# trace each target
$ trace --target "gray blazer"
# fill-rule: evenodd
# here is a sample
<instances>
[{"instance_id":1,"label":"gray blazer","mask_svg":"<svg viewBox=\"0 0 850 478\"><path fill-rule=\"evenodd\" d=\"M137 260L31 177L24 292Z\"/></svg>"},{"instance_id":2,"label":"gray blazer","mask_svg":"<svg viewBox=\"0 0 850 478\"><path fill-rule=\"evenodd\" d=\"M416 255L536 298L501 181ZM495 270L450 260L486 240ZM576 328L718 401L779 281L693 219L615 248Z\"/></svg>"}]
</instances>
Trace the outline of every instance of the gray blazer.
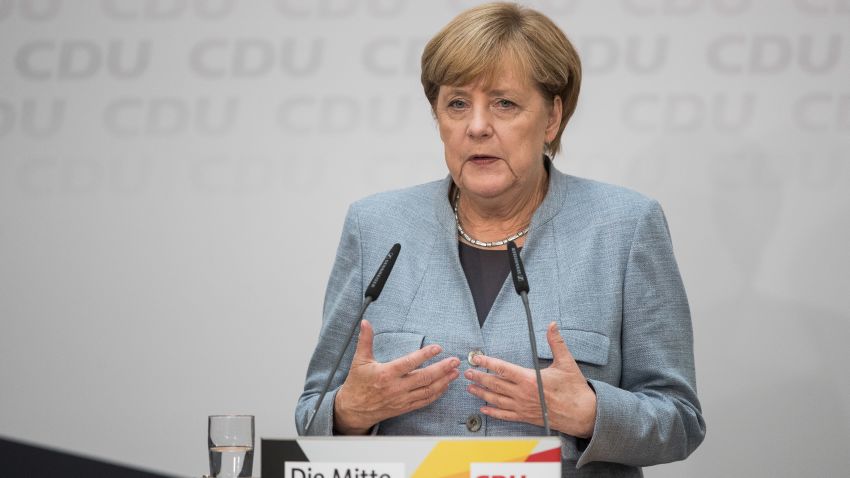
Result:
<instances>
[{"instance_id":1,"label":"gray blazer","mask_svg":"<svg viewBox=\"0 0 850 478\"><path fill-rule=\"evenodd\" d=\"M589 441L563 436L563 476L643 476L639 467L684 459L704 440L705 426L696 392L690 313L663 212L657 202L627 189L566 175L549 165L550 181L547 195L535 213L521 254L531 288L529 295L541 367L549 366L553 357L545 335L547 324L556 321L569 349L597 394L598 406L594 434ZM474 349L528 368L533 367L523 306L508 277L483 326L479 327L471 293L459 261L457 234L448 195L451 179L367 197L350 206L326 292L322 329L295 412L296 427L301 435L336 355L363 302L364 289L392 244L399 241L403 249L380 297L365 314L375 328L374 353L379 362L389 361L429 344L441 344L443 351L434 361L453 355L461 358L461 375L441 398L425 408L379 423L377 434L392 435L513 436L542 435L542 427L488 418L478 412L484 402L468 393L462 373L470 365L466 357ZM346 376L356 341L350 347L311 428L311 434L332 435L334 394ZM481 419L481 429L466 426L471 417Z\"/></svg>"}]
</instances>

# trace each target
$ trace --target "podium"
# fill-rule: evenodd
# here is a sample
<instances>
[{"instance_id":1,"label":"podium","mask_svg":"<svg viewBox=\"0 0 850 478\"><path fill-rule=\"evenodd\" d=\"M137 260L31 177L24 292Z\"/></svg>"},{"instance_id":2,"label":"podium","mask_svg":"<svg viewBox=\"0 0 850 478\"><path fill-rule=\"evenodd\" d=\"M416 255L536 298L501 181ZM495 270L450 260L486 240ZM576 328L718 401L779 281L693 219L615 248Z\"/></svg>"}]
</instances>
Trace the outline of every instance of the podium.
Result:
<instances>
[{"instance_id":1,"label":"podium","mask_svg":"<svg viewBox=\"0 0 850 478\"><path fill-rule=\"evenodd\" d=\"M304 437L292 439L261 439L261 477L266 478L508 478L561 478L561 443L559 437L525 437L519 438L503 437L481 438L451 437L403 437L395 436L345 437Z\"/></svg>"}]
</instances>

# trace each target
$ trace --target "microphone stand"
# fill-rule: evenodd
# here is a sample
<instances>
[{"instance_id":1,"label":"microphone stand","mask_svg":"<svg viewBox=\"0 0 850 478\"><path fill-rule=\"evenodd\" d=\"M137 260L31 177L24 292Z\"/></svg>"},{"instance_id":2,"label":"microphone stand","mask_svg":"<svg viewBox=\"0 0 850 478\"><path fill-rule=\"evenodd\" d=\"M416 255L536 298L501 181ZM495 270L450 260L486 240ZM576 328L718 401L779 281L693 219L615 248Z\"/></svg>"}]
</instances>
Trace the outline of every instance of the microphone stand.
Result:
<instances>
[{"instance_id":1,"label":"microphone stand","mask_svg":"<svg viewBox=\"0 0 850 478\"><path fill-rule=\"evenodd\" d=\"M523 291L520 293L525 309L529 332L531 348L532 353L537 384L539 399L542 411L543 423L546 437L550 435L550 429L548 415L548 411L545 399L540 366L538 356L536 338L534 334L532 319L527 293Z\"/></svg>"},{"instance_id":2,"label":"microphone stand","mask_svg":"<svg viewBox=\"0 0 850 478\"><path fill-rule=\"evenodd\" d=\"M304 431L304 435L308 434L314 419L328 391L334 376L338 370L345 353L358 327L362 320L366 310L373 301L377 300L394 266L396 260L400 252L401 245L396 242L392 247L373 277L364 294L364 301L358 316L358 320L352 324L348 335L344 345L339 351L334 364L319 396L319 398L310 415Z\"/></svg>"},{"instance_id":3,"label":"microphone stand","mask_svg":"<svg viewBox=\"0 0 850 478\"><path fill-rule=\"evenodd\" d=\"M508 241L507 245L512 278L517 292L521 297L524 307L526 315L533 362L536 378L539 399L542 411L542 416L544 429L546 437L550 435L550 429L548 415L548 410L546 405L540 367L538 357L537 346L530 307L527 295L530 289L521 259L516 245L514 241Z\"/></svg>"},{"instance_id":4,"label":"microphone stand","mask_svg":"<svg viewBox=\"0 0 850 478\"><path fill-rule=\"evenodd\" d=\"M330 375L326 381L321 392L318 400L314 408L311 413L305 429L305 436L309 431L314 419L329 389L334 375L339 368L345 352L362 320L366 310L373 300L371 296L366 296L357 320L353 324L346 339L345 346L341 348L337 356Z\"/></svg>"}]
</instances>

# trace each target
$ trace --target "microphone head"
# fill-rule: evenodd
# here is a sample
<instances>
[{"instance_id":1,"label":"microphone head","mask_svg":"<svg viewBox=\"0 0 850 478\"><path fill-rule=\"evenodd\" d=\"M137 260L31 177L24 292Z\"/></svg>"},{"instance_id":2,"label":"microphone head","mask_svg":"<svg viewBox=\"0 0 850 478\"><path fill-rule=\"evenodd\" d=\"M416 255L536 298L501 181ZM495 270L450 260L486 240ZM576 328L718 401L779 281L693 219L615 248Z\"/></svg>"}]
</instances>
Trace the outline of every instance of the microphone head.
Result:
<instances>
[{"instance_id":1,"label":"microphone head","mask_svg":"<svg viewBox=\"0 0 850 478\"><path fill-rule=\"evenodd\" d=\"M399 254L401 247L399 243L394 244L389 252L382 262L380 266L367 288L364 295L366 297L370 297L373 302L377 300L382 290Z\"/></svg>"},{"instance_id":2,"label":"microphone head","mask_svg":"<svg viewBox=\"0 0 850 478\"><path fill-rule=\"evenodd\" d=\"M507 249L512 277L516 291L518 294L531 292L528 282L520 256L519 251L514 241L509 241L507 244Z\"/></svg>"}]
</instances>

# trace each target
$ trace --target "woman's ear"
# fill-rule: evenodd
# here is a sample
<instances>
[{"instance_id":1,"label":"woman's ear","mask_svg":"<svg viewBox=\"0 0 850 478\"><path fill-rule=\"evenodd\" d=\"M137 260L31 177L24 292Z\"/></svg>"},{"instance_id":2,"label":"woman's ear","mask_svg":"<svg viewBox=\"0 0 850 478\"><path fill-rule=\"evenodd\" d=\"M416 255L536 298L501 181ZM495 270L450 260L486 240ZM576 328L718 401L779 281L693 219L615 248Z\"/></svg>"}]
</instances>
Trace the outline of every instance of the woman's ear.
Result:
<instances>
[{"instance_id":1,"label":"woman's ear","mask_svg":"<svg viewBox=\"0 0 850 478\"><path fill-rule=\"evenodd\" d=\"M547 143L553 141L558 132L560 125L563 112L563 105L561 96L557 95L553 98L546 129L546 139Z\"/></svg>"}]
</instances>

